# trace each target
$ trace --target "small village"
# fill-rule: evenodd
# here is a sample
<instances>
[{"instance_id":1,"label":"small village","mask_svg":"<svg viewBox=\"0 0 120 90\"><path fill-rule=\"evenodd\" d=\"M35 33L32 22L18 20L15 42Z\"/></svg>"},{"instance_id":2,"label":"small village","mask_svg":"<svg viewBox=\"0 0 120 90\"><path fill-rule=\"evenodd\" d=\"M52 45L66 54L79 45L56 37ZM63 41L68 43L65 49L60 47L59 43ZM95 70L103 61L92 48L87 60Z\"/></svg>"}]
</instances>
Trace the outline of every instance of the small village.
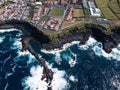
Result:
<instances>
[{"instance_id":1,"label":"small village","mask_svg":"<svg viewBox=\"0 0 120 90\"><path fill-rule=\"evenodd\" d=\"M49 30L58 31L63 29L74 25L80 23L89 22L93 22L105 24L109 22L107 21L113 19L115 20L120 19L115 16L108 18L106 17L108 16L102 16L104 15L104 11L103 13L100 8L96 7L99 6L94 2L99 0L0 0L0 21L11 20L21 20L26 21L39 28L43 30Z\"/></svg>"}]
</instances>

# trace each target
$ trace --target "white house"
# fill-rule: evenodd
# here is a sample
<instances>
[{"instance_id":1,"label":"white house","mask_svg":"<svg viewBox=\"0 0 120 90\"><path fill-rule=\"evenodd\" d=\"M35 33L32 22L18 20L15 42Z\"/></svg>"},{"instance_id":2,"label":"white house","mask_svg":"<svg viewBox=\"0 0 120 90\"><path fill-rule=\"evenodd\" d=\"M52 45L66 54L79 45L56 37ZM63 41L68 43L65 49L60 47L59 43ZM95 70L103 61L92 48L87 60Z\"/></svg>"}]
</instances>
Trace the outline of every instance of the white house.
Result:
<instances>
[{"instance_id":1,"label":"white house","mask_svg":"<svg viewBox=\"0 0 120 90\"><path fill-rule=\"evenodd\" d=\"M96 8L96 7L93 1L91 2L89 1L88 3L90 12L90 16L96 16L100 17L101 16L101 12L99 8Z\"/></svg>"},{"instance_id":2,"label":"white house","mask_svg":"<svg viewBox=\"0 0 120 90\"><path fill-rule=\"evenodd\" d=\"M101 16L101 12L99 8L90 8L90 15L92 16L96 16L100 17Z\"/></svg>"},{"instance_id":3,"label":"white house","mask_svg":"<svg viewBox=\"0 0 120 90\"><path fill-rule=\"evenodd\" d=\"M36 2L37 5L42 5L42 2Z\"/></svg>"}]
</instances>

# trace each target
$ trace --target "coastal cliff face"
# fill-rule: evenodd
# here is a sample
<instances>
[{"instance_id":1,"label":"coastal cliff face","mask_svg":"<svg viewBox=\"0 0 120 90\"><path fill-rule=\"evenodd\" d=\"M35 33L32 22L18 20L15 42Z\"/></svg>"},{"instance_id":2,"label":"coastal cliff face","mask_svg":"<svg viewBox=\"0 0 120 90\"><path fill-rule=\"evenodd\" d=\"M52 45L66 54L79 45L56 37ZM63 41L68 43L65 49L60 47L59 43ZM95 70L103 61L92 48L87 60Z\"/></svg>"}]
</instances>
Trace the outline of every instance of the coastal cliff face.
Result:
<instances>
[{"instance_id":1,"label":"coastal cliff face","mask_svg":"<svg viewBox=\"0 0 120 90\"><path fill-rule=\"evenodd\" d=\"M102 43L103 45L103 49L108 53L110 53L111 52L113 48L117 47L120 42L120 28L116 28L116 29L111 31L113 31L113 34L109 35L107 35L99 29L95 27L91 27L92 36L98 41Z\"/></svg>"},{"instance_id":2,"label":"coastal cliff face","mask_svg":"<svg viewBox=\"0 0 120 90\"><path fill-rule=\"evenodd\" d=\"M113 48L117 47L117 46L120 42L120 28L115 28L113 31L112 29L113 33L113 34L110 35L106 35L103 31L105 31L106 27L105 29L104 27L99 25L99 26L96 27L92 26L88 27L86 24L85 28L86 26L86 31L84 32L77 32L81 30L77 28L75 28L73 30L66 34L57 38L59 39L55 42L51 42L53 41L48 37L50 36L45 35L42 31L38 30L38 29L27 22L17 21L8 21L5 23L0 25L0 29L12 28L16 28L22 31L25 35L25 36L27 35L28 37L32 37L37 41L40 43L41 48L43 48L49 50L53 49L58 48L60 49L64 44L69 43L73 41L80 41L80 44L85 44L87 40L88 40L90 36L94 37L95 39L103 44L103 49L108 53L110 53L111 52Z\"/></svg>"},{"instance_id":3,"label":"coastal cliff face","mask_svg":"<svg viewBox=\"0 0 120 90\"><path fill-rule=\"evenodd\" d=\"M55 42L50 44L43 44L42 48L49 49L47 50L57 48L61 48L64 44L69 43L73 41L80 41L81 46L82 45L86 43L86 42L89 38L91 36L97 40L97 41L102 43L103 45L103 49L108 53L110 53L111 52L113 48L117 47L120 42L120 28L114 28L116 29L112 30L113 34L108 35L103 32L106 31L106 28L105 28L101 26L99 27L100 26L96 27L87 27L86 25L86 31L84 32L76 32L79 31L79 30L80 29L76 28L70 32L66 35L59 37L58 41Z\"/></svg>"},{"instance_id":4,"label":"coastal cliff face","mask_svg":"<svg viewBox=\"0 0 120 90\"><path fill-rule=\"evenodd\" d=\"M12 20L10 21L6 21L0 24L0 29L6 29L15 28L20 30L24 33L22 34L25 34L25 36L32 37L34 38L42 44L42 43L46 43L51 42L49 38L44 34L43 35L42 31L39 30L35 27L29 23L24 21Z\"/></svg>"},{"instance_id":5,"label":"coastal cliff face","mask_svg":"<svg viewBox=\"0 0 120 90\"><path fill-rule=\"evenodd\" d=\"M73 41L80 41L80 44L85 44L85 42L90 38L88 37L92 34L89 32L75 32L78 30L76 29L70 32L65 35L58 37L58 40L56 42L45 44L42 45L42 48L44 48L48 50L55 49L56 48L61 49L62 46L67 43L71 43Z\"/></svg>"}]
</instances>

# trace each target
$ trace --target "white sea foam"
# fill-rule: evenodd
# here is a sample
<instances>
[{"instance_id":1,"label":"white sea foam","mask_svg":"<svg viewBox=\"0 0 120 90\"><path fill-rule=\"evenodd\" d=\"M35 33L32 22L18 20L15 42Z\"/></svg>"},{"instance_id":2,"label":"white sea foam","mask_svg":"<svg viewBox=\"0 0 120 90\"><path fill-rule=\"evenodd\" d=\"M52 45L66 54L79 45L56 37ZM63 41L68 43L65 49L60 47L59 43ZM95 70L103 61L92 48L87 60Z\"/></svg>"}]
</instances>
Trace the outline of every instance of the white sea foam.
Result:
<instances>
[{"instance_id":1,"label":"white sea foam","mask_svg":"<svg viewBox=\"0 0 120 90\"><path fill-rule=\"evenodd\" d=\"M96 55L105 57L106 58L110 60L115 59L119 61L120 61L120 46L119 44L117 48L113 48L111 53L109 53L109 54L104 51L103 48L102 43L101 42L97 42L94 38L90 37L88 41L87 41L85 45L81 45L80 44L79 49L84 50L86 50L90 48L94 51Z\"/></svg>"},{"instance_id":2,"label":"white sea foam","mask_svg":"<svg viewBox=\"0 0 120 90\"><path fill-rule=\"evenodd\" d=\"M13 28L11 29L0 29L0 33L2 33L14 31L19 31L17 29Z\"/></svg>"},{"instance_id":3,"label":"white sea foam","mask_svg":"<svg viewBox=\"0 0 120 90\"><path fill-rule=\"evenodd\" d=\"M117 49L120 47L120 44L117 48L113 48L111 53L109 53L109 54L104 51L103 48L100 47L96 45L93 47L93 51L94 51L96 55L105 57L106 58L110 60L115 59L119 61L120 61L120 50Z\"/></svg>"},{"instance_id":4,"label":"white sea foam","mask_svg":"<svg viewBox=\"0 0 120 90\"><path fill-rule=\"evenodd\" d=\"M73 57L69 62L70 67L74 67L76 63L76 54L75 56L75 60L73 60Z\"/></svg>"},{"instance_id":5,"label":"white sea foam","mask_svg":"<svg viewBox=\"0 0 120 90\"><path fill-rule=\"evenodd\" d=\"M58 50L60 49L50 50L52 51L42 50L42 52L47 53L51 53L56 55L56 53L59 53L65 50L71 46L75 44L77 44L79 47L79 49L84 50L88 50L90 48L93 50L96 55L105 57L106 58L110 60L115 59L119 61L120 61L120 46L119 44L117 48L113 48L111 53L109 53L109 54L104 51L103 48L102 43L95 40L94 38L90 37L89 38L89 39L86 43L85 45L79 45L80 42L78 41L73 41L72 43L68 43L64 45L63 45L62 49Z\"/></svg>"},{"instance_id":6,"label":"white sea foam","mask_svg":"<svg viewBox=\"0 0 120 90\"><path fill-rule=\"evenodd\" d=\"M56 55L55 58L56 63L59 65L61 65L62 60L61 56L59 52L58 52L54 55Z\"/></svg>"},{"instance_id":7,"label":"white sea foam","mask_svg":"<svg viewBox=\"0 0 120 90\"><path fill-rule=\"evenodd\" d=\"M63 49L59 49L49 50L50 51L43 49L42 48L41 52L46 53L54 54L64 51L68 48L73 45L78 44L81 42L79 41L72 41L74 42L64 44L62 48Z\"/></svg>"},{"instance_id":8,"label":"white sea foam","mask_svg":"<svg viewBox=\"0 0 120 90\"><path fill-rule=\"evenodd\" d=\"M106 53L103 49L102 43L95 40L94 38L90 37L89 38L89 39L86 43L85 45L79 45L80 42L78 41L73 41L72 43L68 43L64 45L63 45L62 49L56 49L48 51L44 49L40 50L44 53L50 53L56 55L56 60L59 65L60 65L62 60L61 60L60 56L60 52L64 51L71 46L75 44L77 44L78 45L80 50L88 50L89 48L94 51L95 54L99 56L102 56L110 60L115 59L119 61L120 61L120 45L116 48L112 49L112 52L108 54L109 53Z\"/></svg>"},{"instance_id":9,"label":"white sea foam","mask_svg":"<svg viewBox=\"0 0 120 90\"><path fill-rule=\"evenodd\" d=\"M9 85L8 81L6 85L4 88L4 90L8 90L7 89Z\"/></svg>"},{"instance_id":10,"label":"white sea foam","mask_svg":"<svg viewBox=\"0 0 120 90\"><path fill-rule=\"evenodd\" d=\"M74 41L70 43L68 43L63 45L62 49L58 49L50 50L49 51L44 49L41 50L41 52L49 54L54 54L55 56L55 60L58 65L60 65L62 61L61 54L60 53L64 51L71 46L76 44L79 45L80 41ZM71 60L71 58L67 56L63 57L66 58L64 57L68 58L65 60L69 60L67 61ZM73 55L72 51L71 52Z\"/></svg>"},{"instance_id":11,"label":"white sea foam","mask_svg":"<svg viewBox=\"0 0 120 90\"><path fill-rule=\"evenodd\" d=\"M15 68L19 65L16 64L16 65L12 67L12 71L15 72Z\"/></svg>"},{"instance_id":12,"label":"white sea foam","mask_svg":"<svg viewBox=\"0 0 120 90\"><path fill-rule=\"evenodd\" d=\"M2 71L7 61L11 58L11 53L3 62L3 64L0 69L0 71Z\"/></svg>"},{"instance_id":13,"label":"white sea foam","mask_svg":"<svg viewBox=\"0 0 120 90\"><path fill-rule=\"evenodd\" d=\"M10 76L14 74L15 73L10 72L12 73L6 73L5 78L6 79Z\"/></svg>"},{"instance_id":14,"label":"white sea foam","mask_svg":"<svg viewBox=\"0 0 120 90\"><path fill-rule=\"evenodd\" d=\"M3 37L0 37L0 43L2 43L5 38L5 36L1 36Z\"/></svg>"},{"instance_id":15,"label":"white sea foam","mask_svg":"<svg viewBox=\"0 0 120 90\"><path fill-rule=\"evenodd\" d=\"M11 45L11 49L22 49L22 43L20 42L21 38L17 39L15 39L13 45L12 47Z\"/></svg>"},{"instance_id":16,"label":"white sea foam","mask_svg":"<svg viewBox=\"0 0 120 90\"><path fill-rule=\"evenodd\" d=\"M45 81L44 79L43 81L41 80L43 68L39 66L34 67L36 66L32 67L30 71L31 75L32 76L29 76L24 79L23 80L22 85L24 86L24 90L29 90L27 89L32 90L47 90L47 87L48 85Z\"/></svg>"},{"instance_id":17,"label":"white sea foam","mask_svg":"<svg viewBox=\"0 0 120 90\"><path fill-rule=\"evenodd\" d=\"M70 60L69 63L70 67L74 67L76 63L76 61Z\"/></svg>"},{"instance_id":18,"label":"white sea foam","mask_svg":"<svg viewBox=\"0 0 120 90\"><path fill-rule=\"evenodd\" d=\"M115 77L114 75L112 79L111 77L111 82L109 83L118 89L116 90L120 90L120 82L118 78L119 78L119 75L115 75Z\"/></svg>"},{"instance_id":19,"label":"white sea foam","mask_svg":"<svg viewBox=\"0 0 120 90\"><path fill-rule=\"evenodd\" d=\"M30 53L28 50L24 51L20 51L20 50L16 53L18 53L18 57L19 56L29 55ZM32 56L31 55L31 57L32 57Z\"/></svg>"},{"instance_id":20,"label":"white sea foam","mask_svg":"<svg viewBox=\"0 0 120 90\"><path fill-rule=\"evenodd\" d=\"M119 50L120 46L120 43L117 48L112 49L112 53L111 51L110 55L112 58L120 61L120 48Z\"/></svg>"},{"instance_id":21,"label":"white sea foam","mask_svg":"<svg viewBox=\"0 0 120 90\"><path fill-rule=\"evenodd\" d=\"M69 88L69 84L68 84L66 79L64 77L66 73L64 72L66 71L60 71L57 69L52 69L54 73L52 84L52 89L55 90L67 90Z\"/></svg>"},{"instance_id":22,"label":"white sea foam","mask_svg":"<svg viewBox=\"0 0 120 90\"><path fill-rule=\"evenodd\" d=\"M78 82L78 78L77 80L72 74L69 78L69 80L75 83L76 82Z\"/></svg>"},{"instance_id":23,"label":"white sea foam","mask_svg":"<svg viewBox=\"0 0 120 90\"><path fill-rule=\"evenodd\" d=\"M32 90L47 90L48 85L49 84L45 82L45 78L44 80L41 80L42 75L43 71L43 68L40 66L33 66L30 71L31 75L32 76L29 76L23 79L22 82L23 87L24 85L24 90L29 90L27 89ZM54 68L54 69L51 70L54 72L53 80L52 81L52 85L51 83L52 87L52 90L61 90L66 89L67 90L68 83L67 82L65 78L64 79L65 72L63 71L59 71L59 70Z\"/></svg>"},{"instance_id":24,"label":"white sea foam","mask_svg":"<svg viewBox=\"0 0 120 90\"><path fill-rule=\"evenodd\" d=\"M30 64L35 62L35 58L28 50L21 52L23 51L18 50L17 54L18 52L18 54L14 59L15 62L19 61L21 56L27 56L28 58L27 64ZM22 61L22 60L21 59L21 61Z\"/></svg>"},{"instance_id":25,"label":"white sea foam","mask_svg":"<svg viewBox=\"0 0 120 90\"><path fill-rule=\"evenodd\" d=\"M87 50L90 46L91 47L97 42L94 38L90 37L89 38L85 45L81 45L80 44L79 49L83 50Z\"/></svg>"}]
</instances>

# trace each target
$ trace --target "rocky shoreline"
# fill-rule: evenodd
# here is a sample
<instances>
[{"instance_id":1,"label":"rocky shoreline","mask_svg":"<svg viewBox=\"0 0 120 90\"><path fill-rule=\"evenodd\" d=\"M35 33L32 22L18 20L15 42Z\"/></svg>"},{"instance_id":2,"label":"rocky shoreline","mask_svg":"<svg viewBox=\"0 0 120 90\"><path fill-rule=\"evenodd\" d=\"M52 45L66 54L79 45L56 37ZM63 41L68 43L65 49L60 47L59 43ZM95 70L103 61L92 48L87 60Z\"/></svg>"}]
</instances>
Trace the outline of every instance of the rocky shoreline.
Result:
<instances>
[{"instance_id":1,"label":"rocky shoreline","mask_svg":"<svg viewBox=\"0 0 120 90\"><path fill-rule=\"evenodd\" d=\"M43 67L43 75L41 79L42 80L46 79L46 81L48 84L48 90L52 90L51 84L53 79L53 74L54 74L52 70L48 68L47 63L46 65L46 60L38 55L39 54L35 52L35 50L30 46L32 45L29 45L30 40L34 39L32 37L28 37L26 38L22 38L21 43L22 41L22 47L21 51L23 52L24 51L29 50L30 53L35 56L35 57L38 61Z\"/></svg>"},{"instance_id":2,"label":"rocky shoreline","mask_svg":"<svg viewBox=\"0 0 120 90\"><path fill-rule=\"evenodd\" d=\"M40 57L39 56L37 52L35 52L35 51L29 43L30 40L32 40L36 41L39 45L40 48L48 50L55 49L61 49L63 45L67 43L71 43L73 41L80 41L80 44L85 44L87 40L88 40L90 36L94 37L95 39L103 44L103 49L108 53L110 53L111 52L113 48L117 47L120 42L120 28L117 28L116 26L115 30L111 30L113 31L113 34L109 35L107 35L98 27L93 26L89 27L90 26L84 26L86 27L86 31L84 32L77 32L81 30L77 28L75 28L71 31L65 35L58 37L58 40L56 42L52 42L49 37L42 32L43 31L38 30L38 29L27 22L21 22L17 21L19 22L13 21L15 22L11 21L13 22L9 22L1 24L0 25L0 30L2 29L6 29L15 28L22 31L23 32L22 41L21 39L22 45L22 50L20 51L24 51L28 50L32 53L31 54L35 56L35 57L38 61L43 67L43 75L41 79L42 80L46 78L46 82L48 83L48 90L52 90L51 84L53 77L54 74L52 70L48 68L47 63L46 65L46 60ZM103 26L102 29L105 29Z\"/></svg>"},{"instance_id":3,"label":"rocky shoreline","mask_svg":"<svg viewBox=\"0 0 120 90\"><path fill-rule=\"evenodd\" d=\"M113 48L117 47L120 42L120 28L118 27L117 27L112 30L113 34L109 35L107 35L102 31L105 31L106 28L102 26L98 25L100 26L95 26L93 25L89 27L89 25L84 26L86 27L86 31L84 32L77 32L80 31L78 28L76 28L65 35L58 37L58 40L56 42L52 42L49 37L42 32L43 31L38 30L38 29L27 22L21 21L9 21L6 23L0 24L0 29L6 29L15 28L21 30L25 36L26 37L33 37L34 39L34 40L38 41L39 44L41 48L48 50L59 48L57 49L61 49L63 45L67 43L71 43L73 41L80 41L80 44L85 44L87 40L88 40L90 36L94 37L95 39L103 44L103 49L108 53L110 53L111 52ZM102 29L104 30L99 30Z\"/></svg>"}]
</instances>

